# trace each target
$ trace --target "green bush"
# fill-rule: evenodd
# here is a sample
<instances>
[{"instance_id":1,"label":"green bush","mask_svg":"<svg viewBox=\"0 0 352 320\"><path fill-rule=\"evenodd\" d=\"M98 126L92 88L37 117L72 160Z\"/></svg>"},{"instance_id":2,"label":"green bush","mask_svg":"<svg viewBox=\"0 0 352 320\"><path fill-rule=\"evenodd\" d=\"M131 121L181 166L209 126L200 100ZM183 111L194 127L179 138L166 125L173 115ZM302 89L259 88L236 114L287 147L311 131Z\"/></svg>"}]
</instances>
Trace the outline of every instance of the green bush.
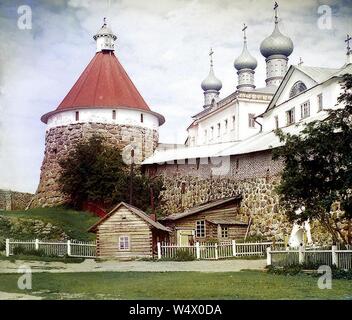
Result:
<instances>
[{"instance_id":1,"label":"green bush","mask_svg":"<svg viewBox=\"0 0 352 320\"><path fill-rule=\"evenodd\" d=\"M195 259L194 255L187 250L183 249L178 249L176 252L175 256L173 260L178 261L190 261L195 260Z\"/></svg>"},{"instance_id":2,"label":"green bush","mask_svg":"<svg viewBox=\"0 0 352 320\"><path fill-rule=\"evenodd\" d=\"M42 257L46 256L45 252L43 250L27 249L25 247L21 246L18 246L13 249L13 255L20 255L37 256Z\"/></svg>"}]
</instances>

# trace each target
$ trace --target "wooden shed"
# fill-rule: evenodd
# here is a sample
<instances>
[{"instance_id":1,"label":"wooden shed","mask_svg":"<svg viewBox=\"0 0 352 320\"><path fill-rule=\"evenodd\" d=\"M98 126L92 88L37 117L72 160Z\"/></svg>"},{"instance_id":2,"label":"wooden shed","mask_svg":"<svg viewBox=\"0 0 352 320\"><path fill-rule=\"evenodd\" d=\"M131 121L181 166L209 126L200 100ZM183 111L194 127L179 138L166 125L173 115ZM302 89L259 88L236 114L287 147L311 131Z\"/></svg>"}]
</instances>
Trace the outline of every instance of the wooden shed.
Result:
<instances>
[{"instance_id":1,"label":"wooden shed","mask_svg":"<svg viewBox=\"0 0 352 320\"><path fill-rule=\"evenodd\" d=\"M223 241L235 239L240 239L244 238L248 228L248 219L240 215L239 210L241 198L240 196L233 197L214 201L192 208L180 213L172 214L161 219L159 221L172 230L170 240L177 245L186 245L191 244L196 241L202 242L211 240L216 241Z\"/></svg>"},{"instance_id":2,"label":"wooden shed","mask_svg":"<svg viewBox=\"0 0 352 320\"><path fill-rule=\"evenodd\" d=\"M133 206L123 202L121 202L110 212L88 230L96 233L97 247L97 258L104 258L132 259L139 258L151 258L156 251L157 241L168 241L170 230L166 227L153 219L144 212Z\"/></svg>"}]
</instances>

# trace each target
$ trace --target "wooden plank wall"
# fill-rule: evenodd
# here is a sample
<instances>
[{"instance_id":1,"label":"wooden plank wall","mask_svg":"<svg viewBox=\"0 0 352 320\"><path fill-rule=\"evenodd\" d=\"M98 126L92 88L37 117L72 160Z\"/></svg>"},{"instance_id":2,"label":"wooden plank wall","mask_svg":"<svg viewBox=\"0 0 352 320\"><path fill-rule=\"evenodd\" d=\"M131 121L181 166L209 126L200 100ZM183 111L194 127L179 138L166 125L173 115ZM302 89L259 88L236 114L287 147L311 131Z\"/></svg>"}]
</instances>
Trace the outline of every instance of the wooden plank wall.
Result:
<instances>
[{"instance_id":1,"label":"wooden plank wall","mask_svg":"<svg viewBox=\"0 0 352 320\"><path fill-rule=\"evenodd\" d=\"M173 231L170 238L173 243L176 243L176 232L175 228L179 228L196 229L196 220L217 219L226 219L239 220L240 217L239 212L239 207L236 205L228 205L224 208L211 209L198 213L179 219L175 221L169 221L164 224L173 229ZM228 239L239 239L244 238L246 232L247 226L235 225L228 225ZM213 223L206 222L206 238L196 238L195 241L205 241L211 239L217 239L218 237L217 225L211 224Z\"/></svg>"},{"instance_id":2,"label":"wooden plank wall","mask_svg":"<svg viewBox=\"0 0 352 320\"><path fill-rule=\"evenodd\" d=\"M122 206L106 220L99 225L97 231L97 253L98 257L112 257L122 259L134 258L138 257L141 258L152 257L152 232L148 223L125 207ZM128 235L130 238L130 250L119 250L119 235Z\"/></svg>"}]
</instances>

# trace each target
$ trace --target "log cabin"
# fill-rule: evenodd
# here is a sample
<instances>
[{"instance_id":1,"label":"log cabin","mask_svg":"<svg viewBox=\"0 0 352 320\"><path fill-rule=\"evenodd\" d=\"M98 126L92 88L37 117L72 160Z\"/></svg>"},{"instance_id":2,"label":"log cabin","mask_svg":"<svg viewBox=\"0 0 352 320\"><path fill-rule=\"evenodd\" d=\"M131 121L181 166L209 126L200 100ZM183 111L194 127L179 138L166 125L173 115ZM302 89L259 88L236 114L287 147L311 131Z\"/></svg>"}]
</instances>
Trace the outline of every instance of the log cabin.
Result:
<instances>
[{"instance_id":1,"label":"log cabin","mask_svg":"<svg viewBox=\"0 0 352 320\"><path fill-rule=\"evenodd\" d=\"M168 241L170 230L166 227L155 220L153 216L149 216L144 212L134 206L121 202L88 230L96 233L96 238L97 248L96 253L98 258L116 258L122 260L126 259L147 258L152 258L156 251L157 242L162 241Z\"/></svg>"},{"instance_id":2,"label":"log cabin","mask_svg":"<svg viewBox=\"0 0 352 320\"><path fill-rule=\"evenodd\" d=\"M197 241L202 242L217 242L236 239L244 239L248 228L248 219L240 215L239 211L241 198L240 196L213 201L187 210L183 212L169 215L158 220L171 230L170 239L171 242L178 245L190 245Z\"/></svg>"}]
</instances>

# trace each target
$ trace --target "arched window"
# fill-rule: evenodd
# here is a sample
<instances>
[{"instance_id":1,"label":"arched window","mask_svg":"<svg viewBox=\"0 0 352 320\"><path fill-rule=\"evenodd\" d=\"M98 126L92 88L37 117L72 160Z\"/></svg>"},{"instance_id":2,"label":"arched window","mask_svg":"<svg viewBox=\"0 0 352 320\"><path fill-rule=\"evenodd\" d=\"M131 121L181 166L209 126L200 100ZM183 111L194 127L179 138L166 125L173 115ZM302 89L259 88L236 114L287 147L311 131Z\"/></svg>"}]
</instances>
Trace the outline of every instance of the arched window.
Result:
<instances>
[{"instance_id":1,"label":"arched window","mask_svg":"<svg viewBox=\"0 0 352 320\"><path fill-rule=\"evenodd\" d=\"M291 98L306 90L307 90L307 88L305 84L301 81L297 81L292 87L290 91L289 97Z\"/></svg>"}]
</instances>

